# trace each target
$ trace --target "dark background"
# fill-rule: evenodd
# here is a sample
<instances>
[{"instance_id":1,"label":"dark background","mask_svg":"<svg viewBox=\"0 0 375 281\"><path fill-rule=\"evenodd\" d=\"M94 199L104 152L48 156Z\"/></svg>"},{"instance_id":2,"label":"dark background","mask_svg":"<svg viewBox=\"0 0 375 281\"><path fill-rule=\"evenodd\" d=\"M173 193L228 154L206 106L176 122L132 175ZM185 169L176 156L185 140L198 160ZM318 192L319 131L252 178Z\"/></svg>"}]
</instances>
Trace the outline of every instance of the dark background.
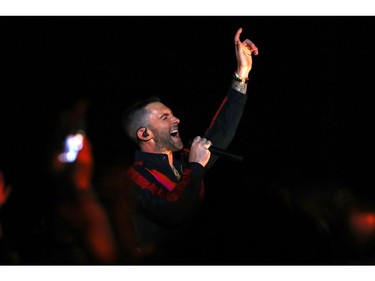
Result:
<instances>
[{"instance_id":1,"label":"dark background","mask_svg":"<svg viewBox=\"0 0 375 281\"><path fill-rule=\"evenodd\" d=\"M120 118L123 108L131 101L153 94L159 95L181 120L180 129L184 140L203 134L226 92L236 67L233 38L238 28L243 27L242 39L249 38L259 47L259 55L254 60L248 90L248 104L236 136L228 150L245 157L242 163L222 159L206 176L207 197L200 234L190 257L195 264L348 264L372 262L373 241L359 242L353 238L346 225L347 215L353 203L371 210L373 203L374 137L373 133L375 18L348 16L248 16L244 17L220 16L193 17L135 16L40 17L36 16L10 17L0 17L1 83L0 121L1 125L0 168L14 188L12 199L2 212L5 228L11 241L24 257L25 263L45 263L39 248L44 245L44 229L48 227L48 192L46 160L59 112L80 97L88 97L91 102L86 128L94 147L97 183L108 169L130 163L133 157L133 148L126 139L121 127Z\"/></svg>"}]
</instances>

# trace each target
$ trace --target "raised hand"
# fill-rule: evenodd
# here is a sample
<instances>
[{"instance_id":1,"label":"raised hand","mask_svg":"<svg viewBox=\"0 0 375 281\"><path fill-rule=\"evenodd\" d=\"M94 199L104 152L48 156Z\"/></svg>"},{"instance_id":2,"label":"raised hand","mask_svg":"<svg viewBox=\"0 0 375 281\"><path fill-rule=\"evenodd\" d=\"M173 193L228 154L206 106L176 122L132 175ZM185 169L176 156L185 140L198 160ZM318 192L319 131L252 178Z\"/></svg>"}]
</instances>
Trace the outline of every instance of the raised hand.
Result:
<instances>
[{"instance_id":1,"label":"raised hand","mask_svg":"<svg viewBox=\"0 0 375 281\"><path fill-rule=\"evenodd\" d=\"M239 28L235 35L234 40L235 46L235 50L237 62L237 73L239 76L244 78L247 77L252 67L252 54L257 55L259 54L258 49L254 43L248 39L246 39L242 42L241 43L240 36L242 32L242 28Z\"/></svg>"}]
</instances>

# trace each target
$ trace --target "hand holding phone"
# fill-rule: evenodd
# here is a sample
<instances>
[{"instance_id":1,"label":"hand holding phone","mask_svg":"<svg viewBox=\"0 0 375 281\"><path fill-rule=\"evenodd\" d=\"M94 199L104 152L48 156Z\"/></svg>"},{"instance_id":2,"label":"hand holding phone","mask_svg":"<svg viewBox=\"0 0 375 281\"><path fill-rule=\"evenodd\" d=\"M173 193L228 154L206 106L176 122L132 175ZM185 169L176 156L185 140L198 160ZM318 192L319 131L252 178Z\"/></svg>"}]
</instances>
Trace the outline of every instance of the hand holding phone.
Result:
<instances>
[{"instance_id":1,"label":"hand holding phone","mask_svg":"<svg viewBox=\"0 0 375 281\"><path fill-rule=\"evenodd\" d=\"M70 163L74 162L77 158L78 153L83 147L84 134L83 131L79 131L76 133L67 135L64 142L64 150L60 155L59 153L58 158L61 162L66 163Z\"/></svg>"},{"instance_id":2,"label":"hand holding phone","mask_svg":"<svg viewBox=\"0 0 375 281\"><path fill-rule=\"evenodd\" d=\"M64 151L57 155L57 162L61 164L61 169L69 172L69 177L76 188L81 189L86 189L90 188L91 184L92 175L93 169L93 160L94 162L91 146L91 144L84 131L77 131L79 132L67 135L64 142ZM66 169L69 165L69 169L65 170ZM59 169L58 165L55 166Z\"/></svg>"}]
</instances>

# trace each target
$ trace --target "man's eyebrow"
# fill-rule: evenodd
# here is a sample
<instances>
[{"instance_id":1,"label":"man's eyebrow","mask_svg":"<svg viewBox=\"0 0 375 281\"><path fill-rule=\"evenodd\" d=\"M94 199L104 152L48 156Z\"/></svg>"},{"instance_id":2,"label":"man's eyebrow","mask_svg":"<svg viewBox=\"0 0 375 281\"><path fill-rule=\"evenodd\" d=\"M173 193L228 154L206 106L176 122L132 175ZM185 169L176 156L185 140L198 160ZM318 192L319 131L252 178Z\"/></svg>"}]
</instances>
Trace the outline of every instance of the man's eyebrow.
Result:
<instances>
[{"instance_id":1,"label":"man's eyebrow","mask_svg":"<svg viewBox=\"0 0 375 281\"><path fill-rule=\"evenodd\" d=\"M172 112L162 113L160 116L154 113L150 112L151 114L160 119L164 117L173 116L173 113Z\"/></svg>"},{"instance_id":2,"label":"man's eyebrow","mask_svg":"<svg viewBox=\"0 0 375 281\"><path fill-rule=\"evenodd\" d=\"M173 116L173 112L166 112L168 113L164 113L160 116Z\"/></svg>"}]
</instances>

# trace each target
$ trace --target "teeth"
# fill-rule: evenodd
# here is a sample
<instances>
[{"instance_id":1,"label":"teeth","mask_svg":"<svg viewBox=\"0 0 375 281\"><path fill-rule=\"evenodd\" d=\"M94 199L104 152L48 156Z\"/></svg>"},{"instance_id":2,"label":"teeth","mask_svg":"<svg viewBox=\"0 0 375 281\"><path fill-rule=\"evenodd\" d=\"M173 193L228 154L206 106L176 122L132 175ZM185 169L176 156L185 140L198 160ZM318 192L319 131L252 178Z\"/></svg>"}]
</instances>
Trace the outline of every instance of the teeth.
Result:
<instances>
[{"instance_id":1,"label":"teeth","mask_svg":"<svg viewBox=\"0 0 375 281\"><path fill-rule=\"evenodd\" d=\"M177 128L176 130L172 130L170 133L172 134L176 134L178 132Z\"/></svg>"}]
</instances>

